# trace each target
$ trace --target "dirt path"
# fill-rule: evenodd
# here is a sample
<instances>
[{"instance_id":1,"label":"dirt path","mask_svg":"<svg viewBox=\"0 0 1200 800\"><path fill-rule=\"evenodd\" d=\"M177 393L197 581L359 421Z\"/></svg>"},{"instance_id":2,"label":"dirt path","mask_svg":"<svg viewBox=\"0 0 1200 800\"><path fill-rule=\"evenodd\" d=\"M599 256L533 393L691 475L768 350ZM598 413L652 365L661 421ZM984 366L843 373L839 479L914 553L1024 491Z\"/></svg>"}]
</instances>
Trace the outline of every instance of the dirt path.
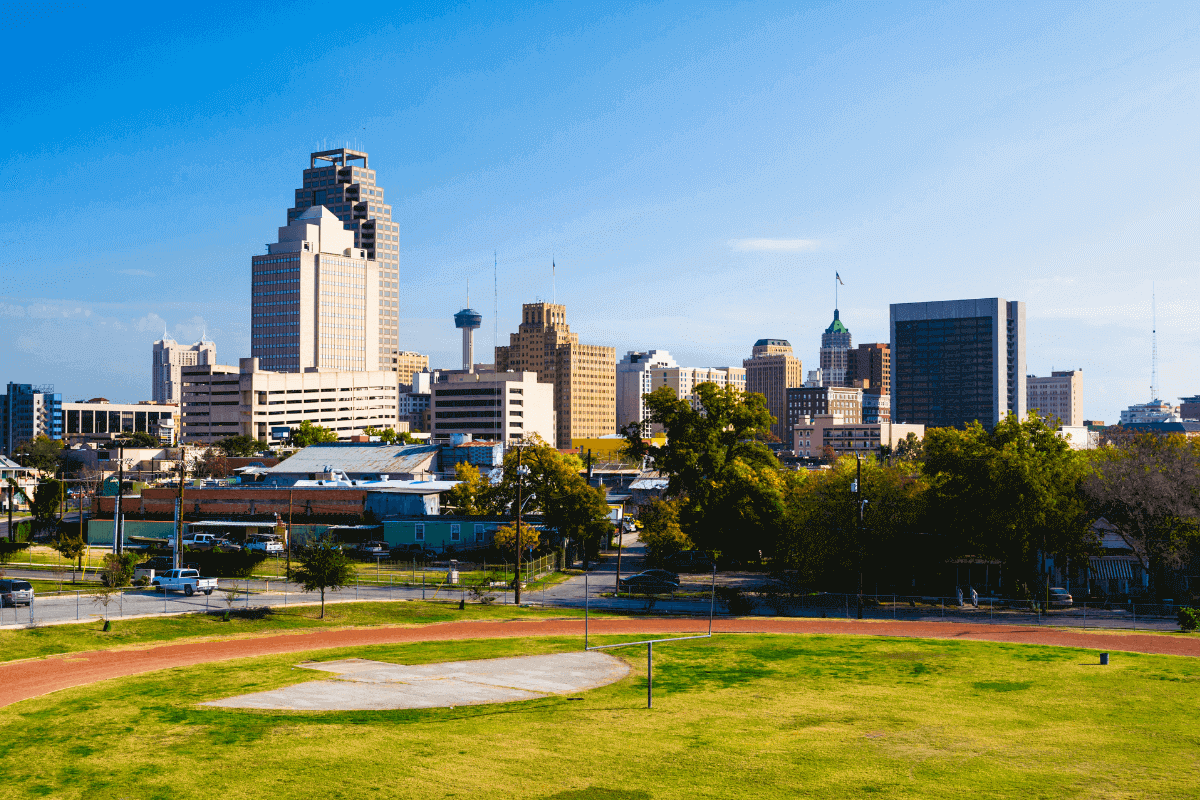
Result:
<instances>
[{"instance_id":1,"label":"dirt path","mask_svg":"<svg viewBox=\"0 0 1200 800\"><path fill-rule=\"evenodd\" d=\"M583 620L535 620L453 622L419 626L348 629L225 640L162 645L141 649L83 652L0 665L0 707L65 688L157 670L231 659L333 648L452 639L583 635ZM1200 638L1124 633L1099 633L1030 627L916 622L748 618L714 620L714 632L795 634L815 633L974 640L1078 647L1102 650L1200 657ZM588 630L594 634L661 634L704 633L707 620L667 618L593 619Z\"/></svg>"}]
</instances>

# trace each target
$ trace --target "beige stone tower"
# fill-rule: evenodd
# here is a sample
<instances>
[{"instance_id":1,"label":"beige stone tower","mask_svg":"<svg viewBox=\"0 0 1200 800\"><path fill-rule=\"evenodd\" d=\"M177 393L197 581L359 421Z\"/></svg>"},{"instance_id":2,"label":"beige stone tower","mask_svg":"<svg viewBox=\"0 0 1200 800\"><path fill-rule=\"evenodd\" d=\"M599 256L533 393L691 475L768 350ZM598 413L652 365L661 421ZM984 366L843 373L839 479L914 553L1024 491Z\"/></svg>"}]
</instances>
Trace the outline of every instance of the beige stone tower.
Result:
<instances>
[{"instance_id":1,"label":"beige stone tower","mask_svg":"<svg viewBox=\"0 0 1200 800\"><path fill-rule=\"evenodd\" d=\"M496 372L527 371L536 373L540 382L554 384L557 440L554 444L560 448L570 448L572 439L591 438L616 433L616 367L615 348L580 344L577 335L571 332L565 320L565 306L551 303L523 304L522 321L517 332L510 335L510 345L496 347Z\"/></svg>"},{"instance_id":2,"label":"beige stone tower","mask_svg":"<svg viewBox=\"0 0 1200 800\"><path fill-rule=\"evenodd\" d=\"M792 354L792 347L788 341L777 339L760 339L754 345L751 358L742 361L745 372L745 391L760 393L766 396L768 408L777 421L770 430L782 441L790 441L790 434L786 431L787 409L787 389L803 386L802 362Z\"/></svg>"}]
</instances>

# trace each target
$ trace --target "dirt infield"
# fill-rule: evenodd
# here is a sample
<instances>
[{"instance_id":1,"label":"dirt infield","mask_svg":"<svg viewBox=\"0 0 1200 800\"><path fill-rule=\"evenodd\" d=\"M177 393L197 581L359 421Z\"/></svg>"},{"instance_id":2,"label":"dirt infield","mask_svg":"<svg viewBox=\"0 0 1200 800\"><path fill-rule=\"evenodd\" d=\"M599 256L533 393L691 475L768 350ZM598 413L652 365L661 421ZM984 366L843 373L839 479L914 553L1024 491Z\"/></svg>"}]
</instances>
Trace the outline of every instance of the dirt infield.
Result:
<instances>
[{"instance_id":1,"label":"dirt infield","mask_svg":"<svg viewBox=\"0 0 1200 800\"><path fill-rule=\"evenodd\" d=\"M546 620L482 621L441 623L418 626L349 629L165 645L139 649L94 651L0 664L0 707L62 689L108 679L170 668L231 659L334 648L452 639L583 635L583 621L578 619ZM1200 638L1124 633L1106 633L1027 627L948 623L760 618L714 620L714 632L731 633L878 635L903 637L970 640L1077 647L1100 650L1200 657ZM664 618L594 619L588 628L592 634L665 634L702 633L707 629L707 620Z\"/></svg>"}]
</instances>

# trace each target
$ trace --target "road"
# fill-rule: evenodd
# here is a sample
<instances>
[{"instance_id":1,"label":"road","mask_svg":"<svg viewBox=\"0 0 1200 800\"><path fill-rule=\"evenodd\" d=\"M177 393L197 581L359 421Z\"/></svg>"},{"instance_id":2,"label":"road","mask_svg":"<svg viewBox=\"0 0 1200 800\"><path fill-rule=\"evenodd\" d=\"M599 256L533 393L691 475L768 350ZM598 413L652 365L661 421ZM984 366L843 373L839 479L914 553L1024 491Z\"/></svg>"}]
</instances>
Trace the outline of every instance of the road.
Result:
<instances>
[{"instance_id":1,"label":"road","mask_svg":"<svg viewBox=\"0 0 1200 800\"><path fill-rule=\"evenodd\" d=\"M221 579L220 590L212 595L159 594L150 590L128 590L105 599L93 589L38 597L30 608L0 608L0 628L104 618L123 618L255 607L276 607L319 602L318 593L304 593L297 584L278 581ZM1054 626L1177 631L1177 623L1171 617L1139 617L1121 609L1102 611L1077 607L1044 615L1004 608L959 606L951 601L941 605L892 602L890 596L864 608L865 620ZM681 575L682 588L695 596L686 600L613 597L617 563L614 553L588 572L543 590L523 592L522 603L580 609L586 606L598 610L696 616L709 616L712 575ZM326 591L326 602L444 599L472 601L469 588L431 584L421 587L363 583ZM767 616L850 619L857 617L857 598L849 595L819 595L774 603L760 603L746 616ZM630 536L620 564L623 576L639 571L644 565L644 546ZM762 575L721 573L718 584L725 585L762 581ZM49 579L47 571L7 569L6 576ZM492 590L497 603L513 603L512 590ZM712 605L715 615L728 616L719 601Z\"/></svg>"}]
</instances>

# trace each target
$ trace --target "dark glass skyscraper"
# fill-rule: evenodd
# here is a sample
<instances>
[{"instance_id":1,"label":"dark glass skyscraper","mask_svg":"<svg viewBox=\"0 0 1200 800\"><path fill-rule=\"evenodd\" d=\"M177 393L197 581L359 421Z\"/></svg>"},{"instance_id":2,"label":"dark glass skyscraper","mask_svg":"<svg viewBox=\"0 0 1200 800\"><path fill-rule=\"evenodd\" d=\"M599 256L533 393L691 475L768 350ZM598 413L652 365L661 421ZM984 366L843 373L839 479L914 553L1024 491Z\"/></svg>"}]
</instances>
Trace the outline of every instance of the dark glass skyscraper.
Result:
<instances>
[{"instance_id":1,"label":"dark glass skyscraper","mask_svg":"<svg viewBox=\"0 0 1200 800\"><path fill-rule=\"evenodd\" d=\"M1010 412L1023 417L1025 412L1025 303L989 297L988 299L892 304L890 309L893 422L923 424L927 427L963 427L976 419L989 428Z\"/></svg>"}]
</instances>

